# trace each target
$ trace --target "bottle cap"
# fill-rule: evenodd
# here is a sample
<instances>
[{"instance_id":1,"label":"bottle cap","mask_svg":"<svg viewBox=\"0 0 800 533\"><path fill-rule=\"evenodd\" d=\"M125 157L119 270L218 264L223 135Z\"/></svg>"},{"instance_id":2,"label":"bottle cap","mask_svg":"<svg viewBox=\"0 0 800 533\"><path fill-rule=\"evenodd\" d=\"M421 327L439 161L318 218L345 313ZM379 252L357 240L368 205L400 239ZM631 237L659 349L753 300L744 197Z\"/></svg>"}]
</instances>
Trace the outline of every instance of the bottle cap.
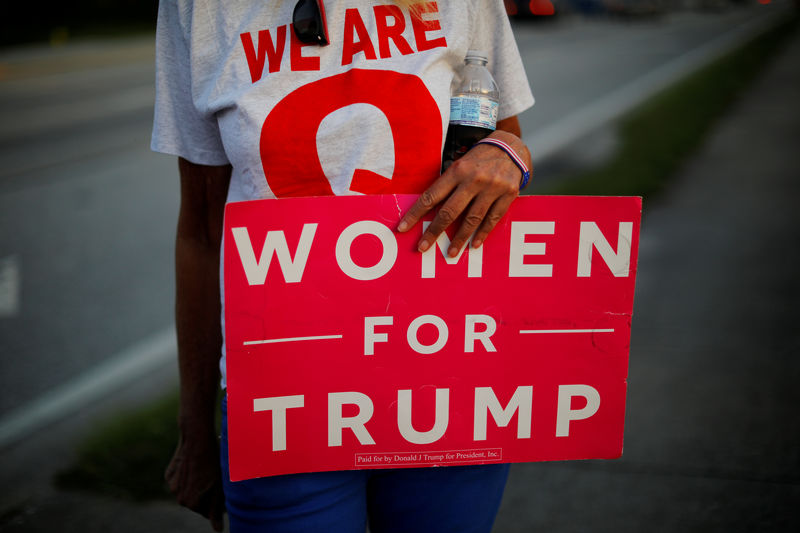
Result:
<instances>
[{"instance_id":1,"label":"bottle cap","mask_svg":"<svg viewBox=\"0 0 800 533\"><path fill-rule=\"evenodd\" d=\"M481 61L485 63L488 62L488 57L485 51L473 49L468 50L466 55L465 60L469 61L470 60L477 60Z\"/></svg>"}]
</instances>

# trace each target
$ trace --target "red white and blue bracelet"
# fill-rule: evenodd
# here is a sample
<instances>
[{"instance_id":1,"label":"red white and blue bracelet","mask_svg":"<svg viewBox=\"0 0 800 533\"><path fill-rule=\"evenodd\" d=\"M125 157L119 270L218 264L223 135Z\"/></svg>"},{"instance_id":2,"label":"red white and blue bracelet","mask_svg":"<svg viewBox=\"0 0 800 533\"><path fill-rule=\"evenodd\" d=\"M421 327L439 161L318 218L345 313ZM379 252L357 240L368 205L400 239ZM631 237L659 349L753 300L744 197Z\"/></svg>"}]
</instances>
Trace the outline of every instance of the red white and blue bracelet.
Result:
<instances>
[{"instance_id":1,"label":"red white and blue bracelet","mask_svg":"<svg viewBox=\"0 0 800 533\"><path fill-rule=\"evenodd\" d=\"M509 144L494 138L487 138L480 139L476 144L490 144L496 146L506 152L522 173L522 179L519 188L521 190L526 186L530 178L530 171L524 162Z\"/></svg>"}]
</instances>

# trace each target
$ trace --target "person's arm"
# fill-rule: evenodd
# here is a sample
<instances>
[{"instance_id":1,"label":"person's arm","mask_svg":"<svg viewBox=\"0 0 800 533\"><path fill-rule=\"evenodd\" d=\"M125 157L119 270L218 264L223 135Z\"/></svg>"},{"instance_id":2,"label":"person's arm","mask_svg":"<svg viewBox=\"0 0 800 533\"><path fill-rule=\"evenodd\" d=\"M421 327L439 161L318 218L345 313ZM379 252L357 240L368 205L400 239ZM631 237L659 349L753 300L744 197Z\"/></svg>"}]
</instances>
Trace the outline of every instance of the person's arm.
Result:
<instances>
[{"instance_id":1,"label":"person's arm","mask_svg":"<svg viewBox=\"0 0 800 533\"><path fill-rule=\"evenodd\" d=\"M176 239L176 322L180 383L179 440L177 448L165 474L170 490L175 493L179 503L207 517L216 531L223 531L224 502L215 419L222 338L220 320L219 259L225 201L231 174L231 167L198 165L181 158L179 162L181 200Z\"/></svg>"},{"instance_id":2,"label":"person's arm","mask_svg":"<svg viewBox=\"0 0 800 533\"><path fill-rule=\"evenodd\" d=\"M518 137L521 137L521 127L517 116L512 116L505 119L499 120L496 125L496 130L500 130L508 132Z\"/></svg>"},{"instance_id":3,"label":"person's arm","mask_svg":"<svg viewBox=\"0 0 800 533\"><path fill-rule=\"evenodd\" d=\"M433 220L421 237L417 248L423 252L429 248L443 231L459 217L464 216L447 253L453 258L473 233L472 246L479 247L519 194L519 190L522 174L520 170L503 150L491 145L481 144L475 146L453 164L423 193L399 222L398 231L408 231L427 213L436 207L440 206ZM531 169L531 154L520 138L521 130L517 117L513 116L497 122L497 130L489 136L509 144Z\"/></svg>"}]
</instances>

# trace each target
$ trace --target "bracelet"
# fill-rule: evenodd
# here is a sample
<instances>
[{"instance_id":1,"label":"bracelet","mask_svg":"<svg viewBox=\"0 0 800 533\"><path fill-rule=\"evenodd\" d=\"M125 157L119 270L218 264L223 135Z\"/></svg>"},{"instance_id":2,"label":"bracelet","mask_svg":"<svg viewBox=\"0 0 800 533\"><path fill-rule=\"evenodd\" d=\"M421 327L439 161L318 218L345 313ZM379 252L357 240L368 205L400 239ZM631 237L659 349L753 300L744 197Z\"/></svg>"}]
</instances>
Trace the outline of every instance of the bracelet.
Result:
<instances>
[{"instance_id":1,"label":"bracelet","mask_svg":"<svg viewBox=\"0 0 800 533\"><path fill-rule=\"evenodd\" d=\"M476 144L491 144L505 151L522 173L522 179L519 188L521 191L527 184L530 177L530 171L522 160L510 145L500 140L486 137L476 142Z\"/></svg>"}]
</instances>

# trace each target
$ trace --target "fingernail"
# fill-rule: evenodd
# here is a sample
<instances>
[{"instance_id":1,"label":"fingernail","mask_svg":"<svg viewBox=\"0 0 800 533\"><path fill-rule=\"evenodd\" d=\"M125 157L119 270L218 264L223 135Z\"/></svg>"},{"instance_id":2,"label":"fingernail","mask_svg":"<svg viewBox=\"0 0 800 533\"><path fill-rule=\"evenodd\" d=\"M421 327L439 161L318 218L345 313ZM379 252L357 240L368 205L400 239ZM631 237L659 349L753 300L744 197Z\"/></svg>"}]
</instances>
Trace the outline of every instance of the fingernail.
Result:
<instances>
[{"instance_id":1,"label":"fingernail","mask_svg":"<svg viewBox=\"0 0 800 533\"><path fill-rule=\"evenodd\" d=\"M476 239L472 241L472 247L477 249L478 248L482 245L482 240L480 239Z\"/></svg>"},{"instance_id":2,"label":"fingernail","mask_svg":"<svg viewBox=\"0 0 800 533\"><path fill-rule=\"evenodd\" d=\"M430 244L428 240L421 240L418 246L418 251L421 252L425 252L429 248Z\"/></svg>"},{"instance_id":3,"label":"fingernail","mask_svg":"<svg viewBox=\"0 0 800 533\"><path fill-rule=\"evenodd\" d=\"M448 256L452 258L452 257L456 257L458 254L459 250L457 247L453 246L452 246L448 249Z\"/></svg>"},{"instance_id":4,"label":"fingernail","mask_svg":"<svg viewBox=\"0 0 800 533\"><path fill-rule=\"evenodd\" d=\"M403 232L407 230L408 228L408 223L404 220L403 220L398 224L397 229L399 232Z\"/></svg>"}]
</instances>

